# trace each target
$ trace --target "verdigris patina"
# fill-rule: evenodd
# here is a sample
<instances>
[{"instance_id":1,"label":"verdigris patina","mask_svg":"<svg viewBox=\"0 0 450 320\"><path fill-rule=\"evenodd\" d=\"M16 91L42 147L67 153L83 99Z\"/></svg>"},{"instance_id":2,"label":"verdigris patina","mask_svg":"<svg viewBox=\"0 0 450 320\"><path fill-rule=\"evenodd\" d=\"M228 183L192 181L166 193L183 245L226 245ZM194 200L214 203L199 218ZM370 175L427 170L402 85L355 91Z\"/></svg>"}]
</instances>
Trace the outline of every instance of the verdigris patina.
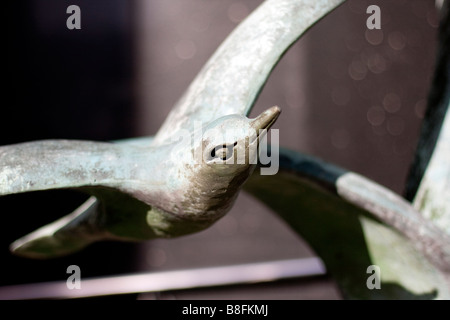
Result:
<instances>
[{"instance_id":1,"label":"verdigris patina","mask_svg":"<svg viewBox=\"0 0 450 320\"><path fill-rule=\"evenodd\" d=\"M219 48L202 69L173 109L153 139L140 139L119 144L73 141L41 141L0 148L0 195L22 192L60 188L79 188L95 196L97 200L91 199L72 214L17 241L11 247L14 253L26 256L46 258L69 253L80 248L93 241L112 236L98 230L98 225L104 223L105 217L115 217L114 229L108 228L118 239L148 239L157 236L174 236L191 231L197 231L217 220L231 205L240 187L250 173L247 169L238 174L227 168L222 175L208 170L193 171L185 167L184 161L191 151L185 146L172 147L180 137L195 136L196 125L206 126L211 125L221 128L215 132L225 132L237 136L229 141L220 141L210 137L217 144L206 147L228 146L248 135L249 120L245 117L249 112L270 73L283 54L307 29L340 4L343 0L312 1L270 0L265 2L240 24ZM279 113L279 108L272 108L261 116L258 128L269 128ZM202 214L184 215L194 205L196 212L207 211ZM203 193L202 185L207 185L218 189ZM150 229L140 224L145 217ZM186 189L185 195L181 196L180 189ZM214 211L208 208L212 202L215 207ZM67 239L68 231L75 234ZM207 210L219 212L208 215ZM226 180L225 184L220 183L220 179ZM89 232L79 231L88 228ZM85 223L94 219L94 223Z\"/></svg>"},{"instance_id":2,"label":"verdigris patina","mask_svg":"<svg viewBox=\"0 0 450 320\"><path fill-rule=\"evenodd\" d=\"M187 136L174 137L174 142L157 147L83 141L51 140L0 147L0 160L2 164L0 194L60 188L77 188L101 199L101 204L92 199L76 212L36 231L12 244L12 248L18 254L39 258L44 258L70 253L81 248L94 241L111 239L122 240L146 240L158 237L170 237L183 235L205 229L225 214L231 207L241 187L255 168L259 141L280 114L280 108L274 107L251 120L241 115L224 116L199 129L203 132L187 132Z\"/></svg>"}]
</instances>

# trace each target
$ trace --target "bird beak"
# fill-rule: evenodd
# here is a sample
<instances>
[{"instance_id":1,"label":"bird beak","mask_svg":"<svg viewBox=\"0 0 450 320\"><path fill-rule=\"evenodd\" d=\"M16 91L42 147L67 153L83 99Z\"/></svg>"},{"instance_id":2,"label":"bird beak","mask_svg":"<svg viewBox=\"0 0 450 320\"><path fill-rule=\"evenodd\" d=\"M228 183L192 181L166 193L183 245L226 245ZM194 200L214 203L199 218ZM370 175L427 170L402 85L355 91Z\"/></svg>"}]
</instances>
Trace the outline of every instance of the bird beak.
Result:
<instances>
[{"instance_id":1,"label":"bird beak","mask_svg":"<svg viewBox=\"0 0 450 320\"><path fill-rule=\"evenodd\" d=\"M260 135L260 131L265 129L267 131L273 124L281 113L281 109L277 106L274 106L265 111L256 118L250 121L250 125L254 128L258 136Z\"/></svg>"}]
</instances>

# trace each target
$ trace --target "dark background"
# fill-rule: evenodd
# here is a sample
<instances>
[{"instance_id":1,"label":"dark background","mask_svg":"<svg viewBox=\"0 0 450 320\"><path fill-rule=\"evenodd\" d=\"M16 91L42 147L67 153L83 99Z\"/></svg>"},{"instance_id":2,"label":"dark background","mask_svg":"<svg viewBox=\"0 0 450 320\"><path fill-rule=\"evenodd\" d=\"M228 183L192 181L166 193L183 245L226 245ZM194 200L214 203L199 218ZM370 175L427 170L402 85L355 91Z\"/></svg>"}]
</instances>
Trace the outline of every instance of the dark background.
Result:
<instances>
[{"instance_id":1,"label":"dark background","mask_svg":"<svg viewBox=\"0 0 450 320\"><path fill-rule=\"evenodd\" d=\"M6 73L6 99L2 106L0 140L1 145L43 139L68 139L111 140L132 136L135 117L133 90L133 43L130 4L126 1L22 1L8 2L7 47ZM134 254L134 246L122 243L112 246L101 242L91 250L65 258L49 261L35 261L11 256L8 251L9 243L40 226L69 213L88 197L84 195L69 191L52 191L7 196L0 199L0 208L4 221L1 236L1 261L0 284L23 283L67 278L66 269L71 264L79 265L83 276L94 276L126 272L130 270ZM70 30L66 28L66 8L71 4L77 4L81 7L82 30Z\"/></svg>"},{"instance_id":2,"label":"dark background","mask_svg":"<svg viewBox=\"0 0 450 320\"><path fill-rule=\"evenodd\" d=\"M173 105L215 49L239 22L261 2L256 0L169 0L23 1L7 1L4 21L5 81L0 117L0 145L43 139L82 139L106 141L155 133ZM272 74L250 115L256 115L272 105L279 105L284 111L274 127L280 129L280 144L321 158L360 173L400 193L404 192L404 184L417 140L434 63L437 25L437 15L432 0L389 0L379 1L349 0L312 29L288 51ZM34 261L11 256L7 248L11 242L41 226L71 212L85 199L85 195L67 191L51 191L0 197L2 228L0 235L0 285L67 279L66 268L73 263L80 266L83 277L262 261L313 256L309 247L271 212L243 193L230 213L210 229L195 235L172 240L159 240L141 244L115 243L98 243L75 255L50 261ZM322 277L273 284L143 295L139 298L232 298L335 299L340 297L332 280ZM366 27L366 8L372 4L380 5L382 29L369 31ZM68 30L66 9L71 3L81 7L81 30Z\"/></svg>"}]
</instances>

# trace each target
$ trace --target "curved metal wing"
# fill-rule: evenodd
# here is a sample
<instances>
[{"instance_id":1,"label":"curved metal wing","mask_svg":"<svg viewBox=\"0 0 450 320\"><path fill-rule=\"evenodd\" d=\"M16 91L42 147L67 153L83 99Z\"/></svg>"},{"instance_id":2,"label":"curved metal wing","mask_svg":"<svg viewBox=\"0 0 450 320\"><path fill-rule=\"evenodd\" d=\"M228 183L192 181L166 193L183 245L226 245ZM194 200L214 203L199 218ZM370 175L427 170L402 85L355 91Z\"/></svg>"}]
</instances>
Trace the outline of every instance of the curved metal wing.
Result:
<instances>
[{"instance_id":1,"label":"curved metal wing","mask_svg":"<svg viewBox=\"0 0 450 320\"><path fill-rule=\"evenodd\" d=\"M336 280L346 298L370 299L379 298L400 299L450 298L450 287L446 283L445 274L450 268L450 241L448 236L425 219L402 198L389 190L359 175L298 152L280 149L280 171L275 175L264 175L254 174L244 186L245 190L266 204L277 213L299 234L308 242L325 263L328 271ZM381 289L370 290L366 284L370 276L367 272L368 266L377 265L381 271Z\"/></svg>"},{"instance_id":2,"label":"curved metal wing","mask_svg":"<svg viewBox=\"0 0 450 320\"><path fill-rule=\"evenodd\" d=\"M421 131L416 149L416 153L411 166L406 186L405 197L413 203L427 219L431 220L450 235L450 106L450 2L441 2L441 18L439 30L439 41L438 52L431 89L429 93L426 112L421 127Z\"/></svg>"},{"instance_id":3,"label":"curved metal wing","mask_svg":"<svg viewBox=\"0 0 450 320\"><path fill-rule=\"evenodd\" d=\"M70 140L47 140L4 146L0 147L0 195L52 189L100 186L122 189L128 180L139 176L139 171L132 171L136 163L146 163L148 155L146 150L135 145Z\"/></svg>"},{"instance_id":4,"label":"curved metal wing","mask_svg":"<svg viewBox=\"0 0 450 320\"><path fill-rule=\"evenodd\" d=\"M163 144L173 135L182 130L191 130L196 122L206 123L228 114L248 114L272 70L286 50L306 31L319 20L346 0L318 0L314 1L304 0L266 0L231 33L206 64L191 84L183 96L171 111L155 137L154 144Z\"/></svg>"}]
</instances>

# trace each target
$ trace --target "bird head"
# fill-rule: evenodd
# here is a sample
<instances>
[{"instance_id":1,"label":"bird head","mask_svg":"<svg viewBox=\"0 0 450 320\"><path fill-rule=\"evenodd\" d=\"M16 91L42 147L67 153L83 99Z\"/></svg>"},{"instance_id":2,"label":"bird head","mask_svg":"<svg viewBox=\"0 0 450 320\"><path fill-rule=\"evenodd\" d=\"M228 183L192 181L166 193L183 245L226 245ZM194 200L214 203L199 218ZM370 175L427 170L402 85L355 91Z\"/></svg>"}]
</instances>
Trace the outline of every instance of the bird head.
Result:
<instances>
[{"instance_id":1,"label":"bird head","mask_svg":"<svg viewBox=\"0 0 450 320\"><path fill-rule=\"evenodd\" d=\"M201 152L202 160L195 156L200 154L199 149L195 150L194 155L195 159L203 164L203 167L214 172L219 175L227 175L247 170L248 168L257 163L258 148L261 136L264 136L275 121L280 113L280 109L276 106L267 110L254 119L250 119L242 115L228 115L217 119L208 124L203 130L201 148Z\"/></svg>"},{"instance_id":2,"label":"bird head","mask_svg":"<svg viewBox=\"0 0 450 320\"><path fill-rule=\"evenodd\" d=\"M229 210L243 184L251 174L257 163L258 147L260 139L277 119L280 113L280 108L275 106L267 110L254 119L250 119L242 115L229 115L218 118L202 128L201 134L194 132L191 163L186 166L189 177L189 193L181 207L184 208L185 214L191 214L199 218L220 217Z\"/></svg>"}]
</instances>

